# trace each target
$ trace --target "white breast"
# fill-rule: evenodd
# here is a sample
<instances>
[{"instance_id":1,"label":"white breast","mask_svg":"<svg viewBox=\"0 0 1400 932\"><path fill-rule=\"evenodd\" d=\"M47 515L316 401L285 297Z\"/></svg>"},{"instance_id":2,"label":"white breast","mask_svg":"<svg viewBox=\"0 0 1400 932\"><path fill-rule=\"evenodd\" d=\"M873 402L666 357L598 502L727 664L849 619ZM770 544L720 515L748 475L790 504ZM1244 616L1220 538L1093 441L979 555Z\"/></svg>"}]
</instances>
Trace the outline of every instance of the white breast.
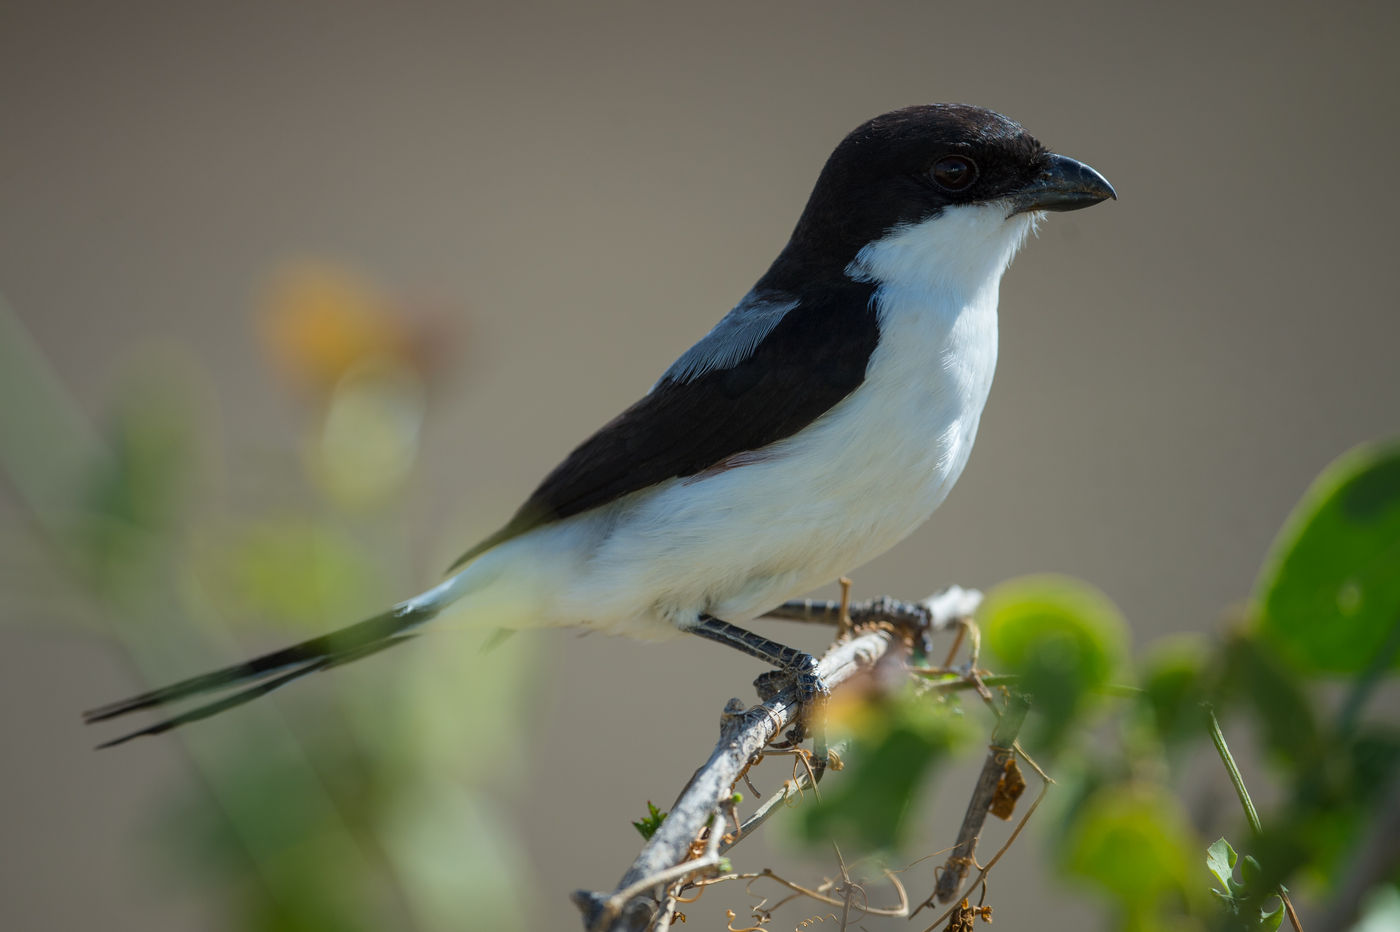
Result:
<instances>
[{"instance_id":1,"label":"white breast","mask_svg":"<svg viewBox=\"0 0 1400 932\"><path fill-rule=\"evenodd\" d=\"M702 478L673 480L609 506L525 535L484 556L479 573L492 572L499 595L526 602L520 623L580 625L636 636L660 637L693 623L702 611L738 624L857 567L892 546L924 522L944 499L966 464L993 377L997 352L997 302L1000 277L1033 222L1026 214L1007 219L1005 205L950 208L936 219L897 232L863 250L847 274L878 283L875 299L881 334L862 384L815 423L765 450L771 456Z\"/></svg>"}]
</instances>

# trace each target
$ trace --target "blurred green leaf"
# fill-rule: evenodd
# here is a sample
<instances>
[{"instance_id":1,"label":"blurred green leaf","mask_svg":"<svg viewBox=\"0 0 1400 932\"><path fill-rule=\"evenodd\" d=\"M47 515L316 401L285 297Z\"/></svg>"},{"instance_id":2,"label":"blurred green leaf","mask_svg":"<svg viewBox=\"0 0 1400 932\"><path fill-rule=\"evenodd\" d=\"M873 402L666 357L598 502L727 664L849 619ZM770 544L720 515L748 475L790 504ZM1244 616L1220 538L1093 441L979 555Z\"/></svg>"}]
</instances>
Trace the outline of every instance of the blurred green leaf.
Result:
<instances>
[{"instance_id":1,"label":"blurred green leaf","mask_svg":"<svg viewBox=\"0 0 1400 932\"><path fill-rule=\"evenodd\" d=\"M78 488L83 484L92 464L106 456L98 437L75 399L14 311L0 297L0 397L6 402L0 405L0 474L41 527L53 536L72 518Z\"/></svg>"},{"instance_id":2,"label":"blurred green leaf","mask_svg":"<svg viewBox=\"0 0 1400 932\"><path fill-rule=\"evenodd\" d=\"M1225 649L1225 661L1221 687L1228 697L1241 697L1251 705L1260 724L1264 744L1284 760L1305 761L1323 753L1323 737L1316 719L1313 702L1298 679L1279 659L1269 645L1244 635L1230 637Z\"/></svg>"},{"instance_id":3,"label":"blurred green leaf","mask_svg":"<svg viewBox=\"0 0 1400 932\"><path fill-rule=\"evenodd\" d=\"M1203 638L1192 635L1166 638L1152 645L1139 665L1144 701L1151 712L1156 733L1164 740L1171 741L1201 734L1200 707L1207 694L1206 676L1210 666L1209 646Z\"/></svg>"},{"instance_id":4,"label":"blurred green leaf","mask_svg":"<svg viewBox=\"0 0 1400 932\"><path fill-rule=\"evenodd\" d=\"M539 887L530 883L526 858L500 801L464 786L453 776L420 773L410 786L395 794L391 804L380 816L380 833L404 909L411 913L411 921L394 921L388 909L382 909L377 929L411 929L426 932L458 932L477 929L493 932L520 932L535 927L532 917Z\"/></svg>"},{"instance_id":5,"label":"blurred green leaf","mask_svg":"<svg viewBox=\"0 0 1400 932\"><path fill-rule=\"evenodd\" d=\"M1400 733L1393 725L1389 727L1378 727L1360 732L1349 746L1351 768L1354 774L1353 782L1363 800L1372 801L1380 799L1385 790L1400 773Z\"/></svg>"},{"instance_id":6,"label":"blurred green leaf","mask_svg":"<svg viewBox=\"0 0 1400 932\"><path fill-rule=\"evenodd\" d=\"M1032 697L1032 707L1041 723L1031 742L1054 748L1065 738L1092 693L1106 685L1123 658L1127 639L1125 622L1115 605L1099 590L1071 578L1050 575L1025 577L999 585L988 593L979 613L984 633L984 644L1002 665L998 670L1022 676L1021 690Z\"/></svg>"},{"instance_id":7,"label":"blurred green leaf","mask_svg":"<svg viewBox=\"0 0 1400 932\"><path fill-rule=\"evenodd\" d=\"M1267 833L1277 841L1260 855L1270 869L1283 873L1296 866L1309 881L1329 890L1344 882L1359 840L1365 834L1388 790L1400 774L1400 734L1392 728L1364 728L1349 742L1335 751L1327 751L1297 768L1293 797L1288 805L1272 817Z\"/></svg>"},{"instance_id":8,"label":"blurred green leaf","mask_svg":"<svg viewBox=\"0 0 1400 932\"><path fill-rule=\"evenodd\" d=\"M1400 443L1362 445L1339 458L1315 480L1284 525L1274 543L1255 590L1261 634L1296 668L1308 673L1350 674L1365 670L1386 650L1385 667L1395 669L1400 658L1400 467Z\"/></svg>"},{"instance_id":9,"label":"blurred green leaf","mask_svg":"<svg viewBox=\"0 0 1400 932\"><path fill-rule=\"evenodd\" d=\"M1188 820L1176 800L1159 787L1150 785L1119 784L1110 786L1093 795L1080 809L1068 832L1064 861L1065 870L1090 882L1114 901L1123 915L1133 920L1127 924L1140 926L1166 899L1190 898L1197 843Z\"/></svg>"},{"instance_id":10,"label":"blurred green leaf","mask_svg":"<svg viewBox=\"0 0 1400 932\"><path fill-rule=\"evenodd\" d=\"M329 625L337 626L364 613L364 606L376 604L381 596L376 581L381 574L376 564L335 530L304 518L278 517L247 522L226 539L201 550L198 573L230 620L289 625L318 633Z\"/></svg>"},{"instance_id":11,"label":"blurred green leaf","mask_svg":"<svg viewBox=\"0 0 1400 932\"><path fill-rule=\"evenodd\" d=\"M119 390L118 400L103 429L108 455L91 460L82 487L76 491L75 521L65 529L61 544L66 545L87 582L104 595L115 596L118 591L149 586L149 572L170 554L175 533L184 517L196 468L197 412L192 409L189 392L174 371L155 370L132 379Z\"/></svg>"},{"instance_id":12,"label":"blurred green leaf","mask_svg":"<svg viewBox=\"0 0 1400 932\"><path fill-rule=\"evenodd\" d=\"M123 396L107 430L110 451L114 454L108 469L96 474L89 495L91 509L95 512L142 528L161 529L177 516L189 473L195 444L193 414L182 401L172 398L167 384L159 388L152 386L139 386Z\"/></svg>"},{"instance_id":13,"label":"blurred green leaf","mask_svg":"<svg viewBox=\"0 0 1400 932\"><path fill-rule=\"evenodd\" d=\"M946 705L929 696L909 694L874 703L874 709L858 715L863 725L853 740L847 772L834 789L823 783L823 796L815 805L804 809L798 825L799 834L808 843L844 841L865 850L899 849L911 826L907 814L923 783L934 768L977 737L977 731L965 718L950 713Z\"/></svg>"}]
</instances>

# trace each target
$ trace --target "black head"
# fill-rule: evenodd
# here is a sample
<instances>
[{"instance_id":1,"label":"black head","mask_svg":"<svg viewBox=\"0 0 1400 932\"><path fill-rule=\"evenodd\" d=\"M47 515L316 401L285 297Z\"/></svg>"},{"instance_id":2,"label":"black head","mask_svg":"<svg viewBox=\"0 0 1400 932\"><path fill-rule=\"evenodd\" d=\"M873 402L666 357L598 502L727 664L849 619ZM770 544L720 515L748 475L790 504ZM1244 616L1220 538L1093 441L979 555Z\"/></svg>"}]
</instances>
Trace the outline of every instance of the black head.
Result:
<instances>
[{"instance_id":1,"label":"black head","mask_svg":"<svg viewBox=\"0 0 1400 932\"><path fill-rule=\"evenodd\" d=\"M1017 123L991 110L962 104L933 104L902 109L874 118L853 131L837 146L823 169L786 249L767 277L794 272L801 276L842 271L860 249L897 228L926 221L951 206L997 202L1006 204L1008 217L1025 211L1078 209L1117 195L1104 179L1083 163L1052 153Z\"/></svg>"}]
</instances>

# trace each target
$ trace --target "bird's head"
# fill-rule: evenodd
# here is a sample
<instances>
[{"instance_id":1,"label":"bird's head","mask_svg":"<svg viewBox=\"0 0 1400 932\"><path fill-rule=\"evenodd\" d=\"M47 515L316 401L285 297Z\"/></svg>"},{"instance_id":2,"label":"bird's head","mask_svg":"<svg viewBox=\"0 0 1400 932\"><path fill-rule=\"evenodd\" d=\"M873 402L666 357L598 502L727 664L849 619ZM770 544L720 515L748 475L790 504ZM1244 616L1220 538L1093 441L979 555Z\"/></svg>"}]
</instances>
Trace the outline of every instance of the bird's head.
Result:
<instances>
[{"instance_id":1,"label":"bird's head","mask_svg":"<svg viewBox=\"0 0 1400 932\"><path fill-rule=\"evenodd\" d=\"M995 112L964 104L933 104L900 109L872 119L851 132L829 157L794 231L788 253L802 257L800 277L835 271L861 275L858 257L873 245L898 238L934 258L977 249L983 239L1007 240L1011 253L1041 212L1076 210L1116 196L1113 188L1097 171L1076 160L1050 151L1015 122Z\"/></svg>"}]
</instances>

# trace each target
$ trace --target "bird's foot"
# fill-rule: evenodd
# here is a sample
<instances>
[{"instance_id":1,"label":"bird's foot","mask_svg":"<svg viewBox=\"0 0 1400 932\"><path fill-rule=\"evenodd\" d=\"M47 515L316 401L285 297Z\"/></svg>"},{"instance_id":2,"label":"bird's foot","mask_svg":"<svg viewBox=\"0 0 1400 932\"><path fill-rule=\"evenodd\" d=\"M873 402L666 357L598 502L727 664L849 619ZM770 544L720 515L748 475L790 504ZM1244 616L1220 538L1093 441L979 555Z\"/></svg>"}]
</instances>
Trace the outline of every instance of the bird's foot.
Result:
<instances>
[{"instance_id":1,"label":"bird's foot","mask_svg":"<svg viewBox=\"0 0 1400 932\"><path fill-rule=\"evenodd\" d=\"M827 706L831 691L820 672L818 661L813 655L803 652L795 652L787 668L767 671L753 682L762 701L771 699L790 686L795 688L801 707L793 726L787 734L788 740L795 746L808 737L812 739L811 761L814 779L819 782L827 765L828 753L826 738Z\"/></svg>"}]
</instances>

